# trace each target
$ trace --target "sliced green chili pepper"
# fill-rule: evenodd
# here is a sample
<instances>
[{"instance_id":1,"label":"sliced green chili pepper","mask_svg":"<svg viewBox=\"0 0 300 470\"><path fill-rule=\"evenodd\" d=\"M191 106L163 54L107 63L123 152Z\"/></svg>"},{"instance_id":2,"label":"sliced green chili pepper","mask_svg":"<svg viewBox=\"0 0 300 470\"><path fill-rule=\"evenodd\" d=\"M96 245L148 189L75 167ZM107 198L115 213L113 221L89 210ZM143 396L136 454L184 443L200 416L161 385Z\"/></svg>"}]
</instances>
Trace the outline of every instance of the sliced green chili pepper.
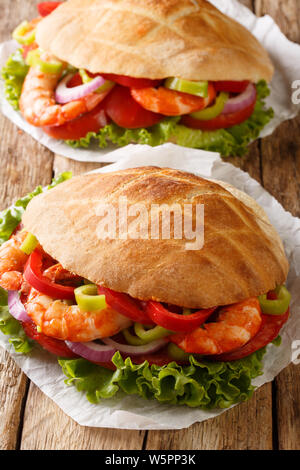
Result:
<instances>
[{"instance_id":1,"label":"sliced green chili pepper","mask_svg":"<svg viewBox=\"0 0 300 470\"><path fill-rule=\"evenodd\" d=\"M23 21L13 32L12 36L15 40L21 44L25 45L29 45L33 43L35 40L35 27L34 30L28 21Z\"/></svg>"},{"instance_id":2,"label":"sliced green chili pepper","mask_svg":"<svg viewBox=\"0 0 300 470\"><path fill-rule=\"evenodd\" d=\"M291 298L291 295L285 286L279 286L274 290L277 296L277 300L271 300L267 299L267 295L262 295L258 297L263 314L276 315L283 315L287 310L289 306Z\"/></svg>"},{"instance_id":3,"label":"sliced green chili pepper","mask_svg":"<svg viewBox=\"0 0 300 470\"><path fill-rule=\"evenodd\" d=\"M203 120L210 120L215 118L221 114L229 97L229 93L221 92L217 97L215 101L215 104L202 110L191 113L190 116L196 119Z\"/></svg>"},{"instance_id":4,"label":"sliced green chili pepper","mask_svg":"<svg viewBox=\"0 0 300 470\"><path fill-rule=\"evenodd\" d=\"M169 343L167 349L168 355L175 360L178 361L182 360L183 361L188 360L190 355L173 343Z\"/></svg>"},{"instance_id":5,"label":"sliced green chili pepper","mask_svg":"<svg viewBox=\"0 0 300 470\"><path fill-rule=\"evenodd\" d=\"M40 56L42 52L38 49L34 49L27 54L26 61L27 64L32 67L39 67L42 72L52 74L50 73L56 74L61 72L63 64L59 61L52 60L52 61L47 62L42 60Z\"/></svg>"},{"instance_id":6,"label":"sliced green chili pepper","mask_svg":"<svg viewBox=\"0 0 300 470\"><path fill-rule=\"evenodd\" d=\"M192 314L191 309L185 308L184 307L182 314L184 315L188 315Z\"/></svg>"},{"instance_id":7,"label":"sliced green chili pepper","mask_svg":"<svg viewBox=\"0 0 300 470\"><path fill-rule=\"evenodd\" d=\"M123 335L129 345L138 346L147 344L147 342L138 337L131 334L129 330L130 329L125 329L123 330L122 331Z\"/></svg>"},{"instance_id":8,"label":"sliced green chili pepper","mask_svg":"<svg viewBox=\"0 0 300 470\"><path fill-rule=\"evenodd\" d=\"M25 254L30 255L34 250L38 244L38 241L34 235L30 233L28 233L25 239L20 247L20 250L24 252Z\"/></svg>"},{"instance_id":9,"label":"sliced green chili pepper","mask_svg":"<svg viewBox=\"0 0 300 470\"><path fill-rule=\"evenodd\" d=\"M165 87L173 90L190 94L205 98L208 96L208 81L192 81L181 79L174 77L172 77L165 80L164 85Z\"/></svg>"},{"instance_id":10,"label":"sliced green chili pepper","mask_svg":"<svg viewBox=\"0 0 300 470\"><path fill-rule=\"evenodd\" d=\"M76 301L81 310L86 311L92 311L101 310L107 308L107 305L105 299L105 295L97 295L98 291L96 285L92 284L86 284L88 285L83 285L75 289L74 292Z\"/></svg>"},{"instance_id":11,"label":"sliced green chili pepper","mask_svg":"<svg viewBox=\"0 0 300 470\"><path fill-rule=\"evenodd\" d=\"M115 82L108 80L106 80L104 84L98 88L95 92L100 93L111 89L115 86ZM81 69L80 68L79 73L82 79L83 83L87 83L93 80L93 78L89 76L87 72L83 69Z\"/></svg>"},{"instance_id":12,"label":"sliced green chili pepper","mask_svg":"<svg viewBox=\"0 0 300 470\"><path fill-rule=\"evenodd\" d=\"M160 326L159 326L146 330L145 330L143 325L139 323L134 323L134 330L137 336L141 339L147 343L151 342L158 339L168 336L175 333Z\"/></svg>"}]
</instances>

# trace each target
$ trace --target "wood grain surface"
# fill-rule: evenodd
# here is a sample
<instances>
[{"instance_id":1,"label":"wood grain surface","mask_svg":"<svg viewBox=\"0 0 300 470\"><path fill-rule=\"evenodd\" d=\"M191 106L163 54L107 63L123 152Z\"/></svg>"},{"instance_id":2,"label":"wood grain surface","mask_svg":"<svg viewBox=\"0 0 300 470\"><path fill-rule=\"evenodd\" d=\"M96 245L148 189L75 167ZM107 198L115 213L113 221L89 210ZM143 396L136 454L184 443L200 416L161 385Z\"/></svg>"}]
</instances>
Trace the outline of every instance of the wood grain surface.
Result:
<instances>
[{"instance_id":1,"label":"wood grain surface","mask_svg":"<svg viewBox=\"0 0 300 470\"><path fill-rule=\"evenodd\" d=\"M216 418L194 425L187 429L176 431L134 431L101 429L81 427L67 416L24 375L5 351L0 348L0 450L27 449L92 449L137 450L141 449L168 450L258 449L267 450L276 449L287 450L300 448L300 366L289 365L274 381L258 389L251 400L235 407ZM55 155L34 141L31 137L20 131L0 114L0 182L1 186L0 209L3 209L18 197L23 195L39 184L47 184L54 174L70 169L75 175L96 168L99 164L80 163ZM230 162L246 171L258 181L294 215L300 217L300 117L281 125L272 136L252 144L248 155L243 158L228 158ZM268 14L272 16L286 35L293 41L300 43L300 0L243 0L244 4L254 11L258 16ZM33 17L36 13L35 6L39 0L0 0L0 41L9 39L12 29L26 18Z\"/></svg>"}]
</instances>

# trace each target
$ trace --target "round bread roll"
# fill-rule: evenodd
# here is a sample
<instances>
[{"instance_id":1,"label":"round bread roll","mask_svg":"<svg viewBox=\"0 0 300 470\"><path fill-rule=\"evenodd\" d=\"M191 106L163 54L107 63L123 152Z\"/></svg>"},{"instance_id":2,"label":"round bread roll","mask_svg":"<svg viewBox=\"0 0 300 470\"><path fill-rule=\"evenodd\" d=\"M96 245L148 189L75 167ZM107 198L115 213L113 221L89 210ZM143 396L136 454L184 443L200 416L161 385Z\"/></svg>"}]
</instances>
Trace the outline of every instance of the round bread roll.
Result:
<instances>
[{"instance_id":1,"label":"round bread roll","mask_svg":"<svg viewBox=\"0 0 300 470\"><path fill-rule=\"evenodd\" d=\"M193 174L166 168L144 167L103 174L95 173L75 177L32 199L23 216L24 228L34 234L46 252L61 263L63 267L93 282L142 300L154 300L191 308L206 308L234 303L266 292L285 282L288 270L288 264L280 238L263 211L252 198L230 186L203 179ZM188 206L193 209L191 219L195 227L199 228L196 209L204 204L204 244L196 249L187 249L188 237L176 238L174 228L175 217L171 219L170 239L166 239L161 230L157 239L151 238L151 209L156 213L162 207L175 207L183 209ZM121 223L122 212L119 205L126 201L128 208L127 230ZM108 207L115 209L115 218L106 219ZM115 226L122 229L114 239L111 235ZM130 215L130 208L138 208L139 212ZM146 230L135 230L144 226L147 220ZM144 237L137 238L136 233Z\"/></svg>"},{"instance_id":2,"label":"round bread roll","mask_svg":"<svg viewBox=\"0 0 300 470\"><path fill-rule=\"evenodd\" d=\"M266 51L252 34L240 24L222 13L206 0L68 0L40 22L37 28L36 40L41 48L55 55L60 59L78 68L83 68L93 73L111 73L143 78L162 79L168 77L177 77L190 80L249 80L256 83L261 79L271 80L273 73L273 66Z\"/></svg>"}]
</instances>

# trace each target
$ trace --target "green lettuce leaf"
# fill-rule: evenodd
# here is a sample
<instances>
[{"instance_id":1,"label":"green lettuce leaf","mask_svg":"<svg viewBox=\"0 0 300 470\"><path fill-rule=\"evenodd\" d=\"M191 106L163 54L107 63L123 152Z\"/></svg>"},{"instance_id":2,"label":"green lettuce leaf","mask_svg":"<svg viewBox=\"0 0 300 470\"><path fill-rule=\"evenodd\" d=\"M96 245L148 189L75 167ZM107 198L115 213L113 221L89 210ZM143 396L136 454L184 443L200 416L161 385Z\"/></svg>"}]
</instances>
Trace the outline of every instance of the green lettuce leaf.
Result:
<instances>
[{"instance_id":1,"label":"green lettuce leaf","mask_svg":"<svg viewBox=\"0 0 300 470\"><path fill-rule=\"evenodd\" d=\"M26 354L30 352L32 348L33 343L26 335L21 325L21 323L11 316L8 309L7 305L0 305L0 331L4 334L9 336L9 341L14 347L15 351L19 353ZM0 287L1 291L4 290Z\"/></svg>"},{"instance_id":2,"label":"green lettuce leaf","mask_svg":"<svg viewBox=\"0 0 300 470\"><path fill-rule=\"evenodd\" d=\"M22 49L19 49L10 56L5 65L2 69L2 77L4 81L4 85L5 95L7 100L12 106L15 110L19 110L19 100L21 93L23 83L26 75L27 75L29 68L25 62L22 53Z\"/></svg>"},{"instance_id":3,"label":"green lettuce leaf","mask_svg":"<svg viewBox=\"0 0 300 470\"><path fill-rule=\"evenodd\" d=\"M265 81L261 81L256 85L257 91L257 101L255 110L251 117L243 123L228 129L223 129L215 131L203 131L189 128L179 124L180 117L167 117L161 122L149 128L129 129L122 128L112 122L97 132L89 132L85 137L78 140L65 140L67 144L74 148L87 148L92 144L97 144L101 149L112 143L120 147L133 143L155 146L171 141L185 147L200 148L205 150L218 152L225 157L231 155L241 156L247 153L249 143L259 137L261 131L275 114L271 108L265 109L265 98L269 95L270 91ZM8 60L2 71L2 77L4 81L6 98L13 107L17 110L22 84L29 68L24 61L20 48Z\"/></svg>"},{"instance_id":4,"label":"green lettuce leaf","mask_svg":"<svg viewBox=\"0 0 300 470\"><path fill-rule=\"evenodd\" d=\"M45 188L39 186L33 191L24 197L19 199L10 207L0 213L0 245L10 238L12 233L21 221L22 216L27 206L31 199L44 191L52 188L64 181L68 179L73 175L69 172L65 172L53 179L51 184ZM25 354L29 352L32 348L33 343L25 334L21 324L10 315L7 304L7 294L4 289L0 288L0 331L9 337L9 341L14 347L17 352Z\"/></svg>"},{"instance_id":5,"label":"green lettuce leaf","mask_svg":"<svg viewBox=\"0 0 300 470\"><path fill-rule=\"evenodd\" d=\"M66 377L66 384L75 386L78 391L85 392L88 400L93 403L97 403L102 399L112 397L121 392L140 396L145 399L155 399L160 402L168 404L186 405L190 407L196 407L204 409L226 408L236 403L247 400L252 396L254 388L251 384L252 379L262 374L262 359L265 352L265 347L246 358L232 362L211 362L199 359L191 355L189 365L181 366L174 362L164 366L149 365L147 361L139 365L133 364L130 358L123 359L118 351L112 360L117 369L112 371L83 359L60 359L59 362Z\"/></svg>"}]
</instances>

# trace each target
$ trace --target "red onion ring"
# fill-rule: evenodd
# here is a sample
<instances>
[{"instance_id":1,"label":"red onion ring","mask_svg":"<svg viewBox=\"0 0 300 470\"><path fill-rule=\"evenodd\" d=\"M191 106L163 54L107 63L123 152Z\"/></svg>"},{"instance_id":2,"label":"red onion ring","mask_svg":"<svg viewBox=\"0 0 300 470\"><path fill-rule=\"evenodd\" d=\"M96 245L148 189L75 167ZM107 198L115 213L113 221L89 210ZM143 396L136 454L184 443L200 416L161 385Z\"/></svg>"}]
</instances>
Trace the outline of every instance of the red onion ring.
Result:
<instances>
[{"instance_id":1,"label":"red onion ring","mask_svg":"<svg viewBox=\"0 0 300 470\"><path fill-rule=\"evenodd\" d=\"M93 341L89 342L76 342L64 341L69 349L76 354L84 358L93 362L110 362L113 356L116 351L116 349L110 346L99 344Z\"/></svg>"},{"instance_id":2,"label":"red onion ring","mask_svg":"<svg viewBox=\"0 0 300 470\"><path fill-rule=\"evenodd\" d=\"M228 114L237 112L253 104L256 99L256 95L257 95L255 86L251 83L249 83L249 84L244 92L232 98L228 99L222 112L222 114Z\"/></svg>"},{"instance_id":3,"label":"red onion ring","mask_svg":"<svg viewBox=\"0 0 300 470\"><path fill-rule=\"evenodd\" d=\"M17 320L23 322L30 322L31 320L26 311L20 299L18 291L8 290L8 306L10 314Z\"/></svg>"},{"instance_id":4,"label":"red onion ring","mask_svg":"<svg viewBox=\"0 0 300 470\"><path fill-rule=\"evenodd\" d=\"M55 95L55 99L57 103L63 104L72 101L80 99L91 93L95 91L107 81L103 77L99 76L95 77L94 79L87 83L74 87L68 88L67 85L72 78L76 74L68 74L61 80L56 89Z\"/></svg>"},{"instance_id":5,"label":"red onion ring","mask_svg":"<svg viewBox=\"0 0 300 470\"><path fill-rule=\"evenodd\" d=\"M141 346L130 346L132 345L118 343L110 338L102 338L101 341L106 344L112 347L121 352L134 355L136 356L145 354L149 353L153 353L157 351L166 345L167 341L165 338L162 338Z\"/></svg>"}]
</instances>

